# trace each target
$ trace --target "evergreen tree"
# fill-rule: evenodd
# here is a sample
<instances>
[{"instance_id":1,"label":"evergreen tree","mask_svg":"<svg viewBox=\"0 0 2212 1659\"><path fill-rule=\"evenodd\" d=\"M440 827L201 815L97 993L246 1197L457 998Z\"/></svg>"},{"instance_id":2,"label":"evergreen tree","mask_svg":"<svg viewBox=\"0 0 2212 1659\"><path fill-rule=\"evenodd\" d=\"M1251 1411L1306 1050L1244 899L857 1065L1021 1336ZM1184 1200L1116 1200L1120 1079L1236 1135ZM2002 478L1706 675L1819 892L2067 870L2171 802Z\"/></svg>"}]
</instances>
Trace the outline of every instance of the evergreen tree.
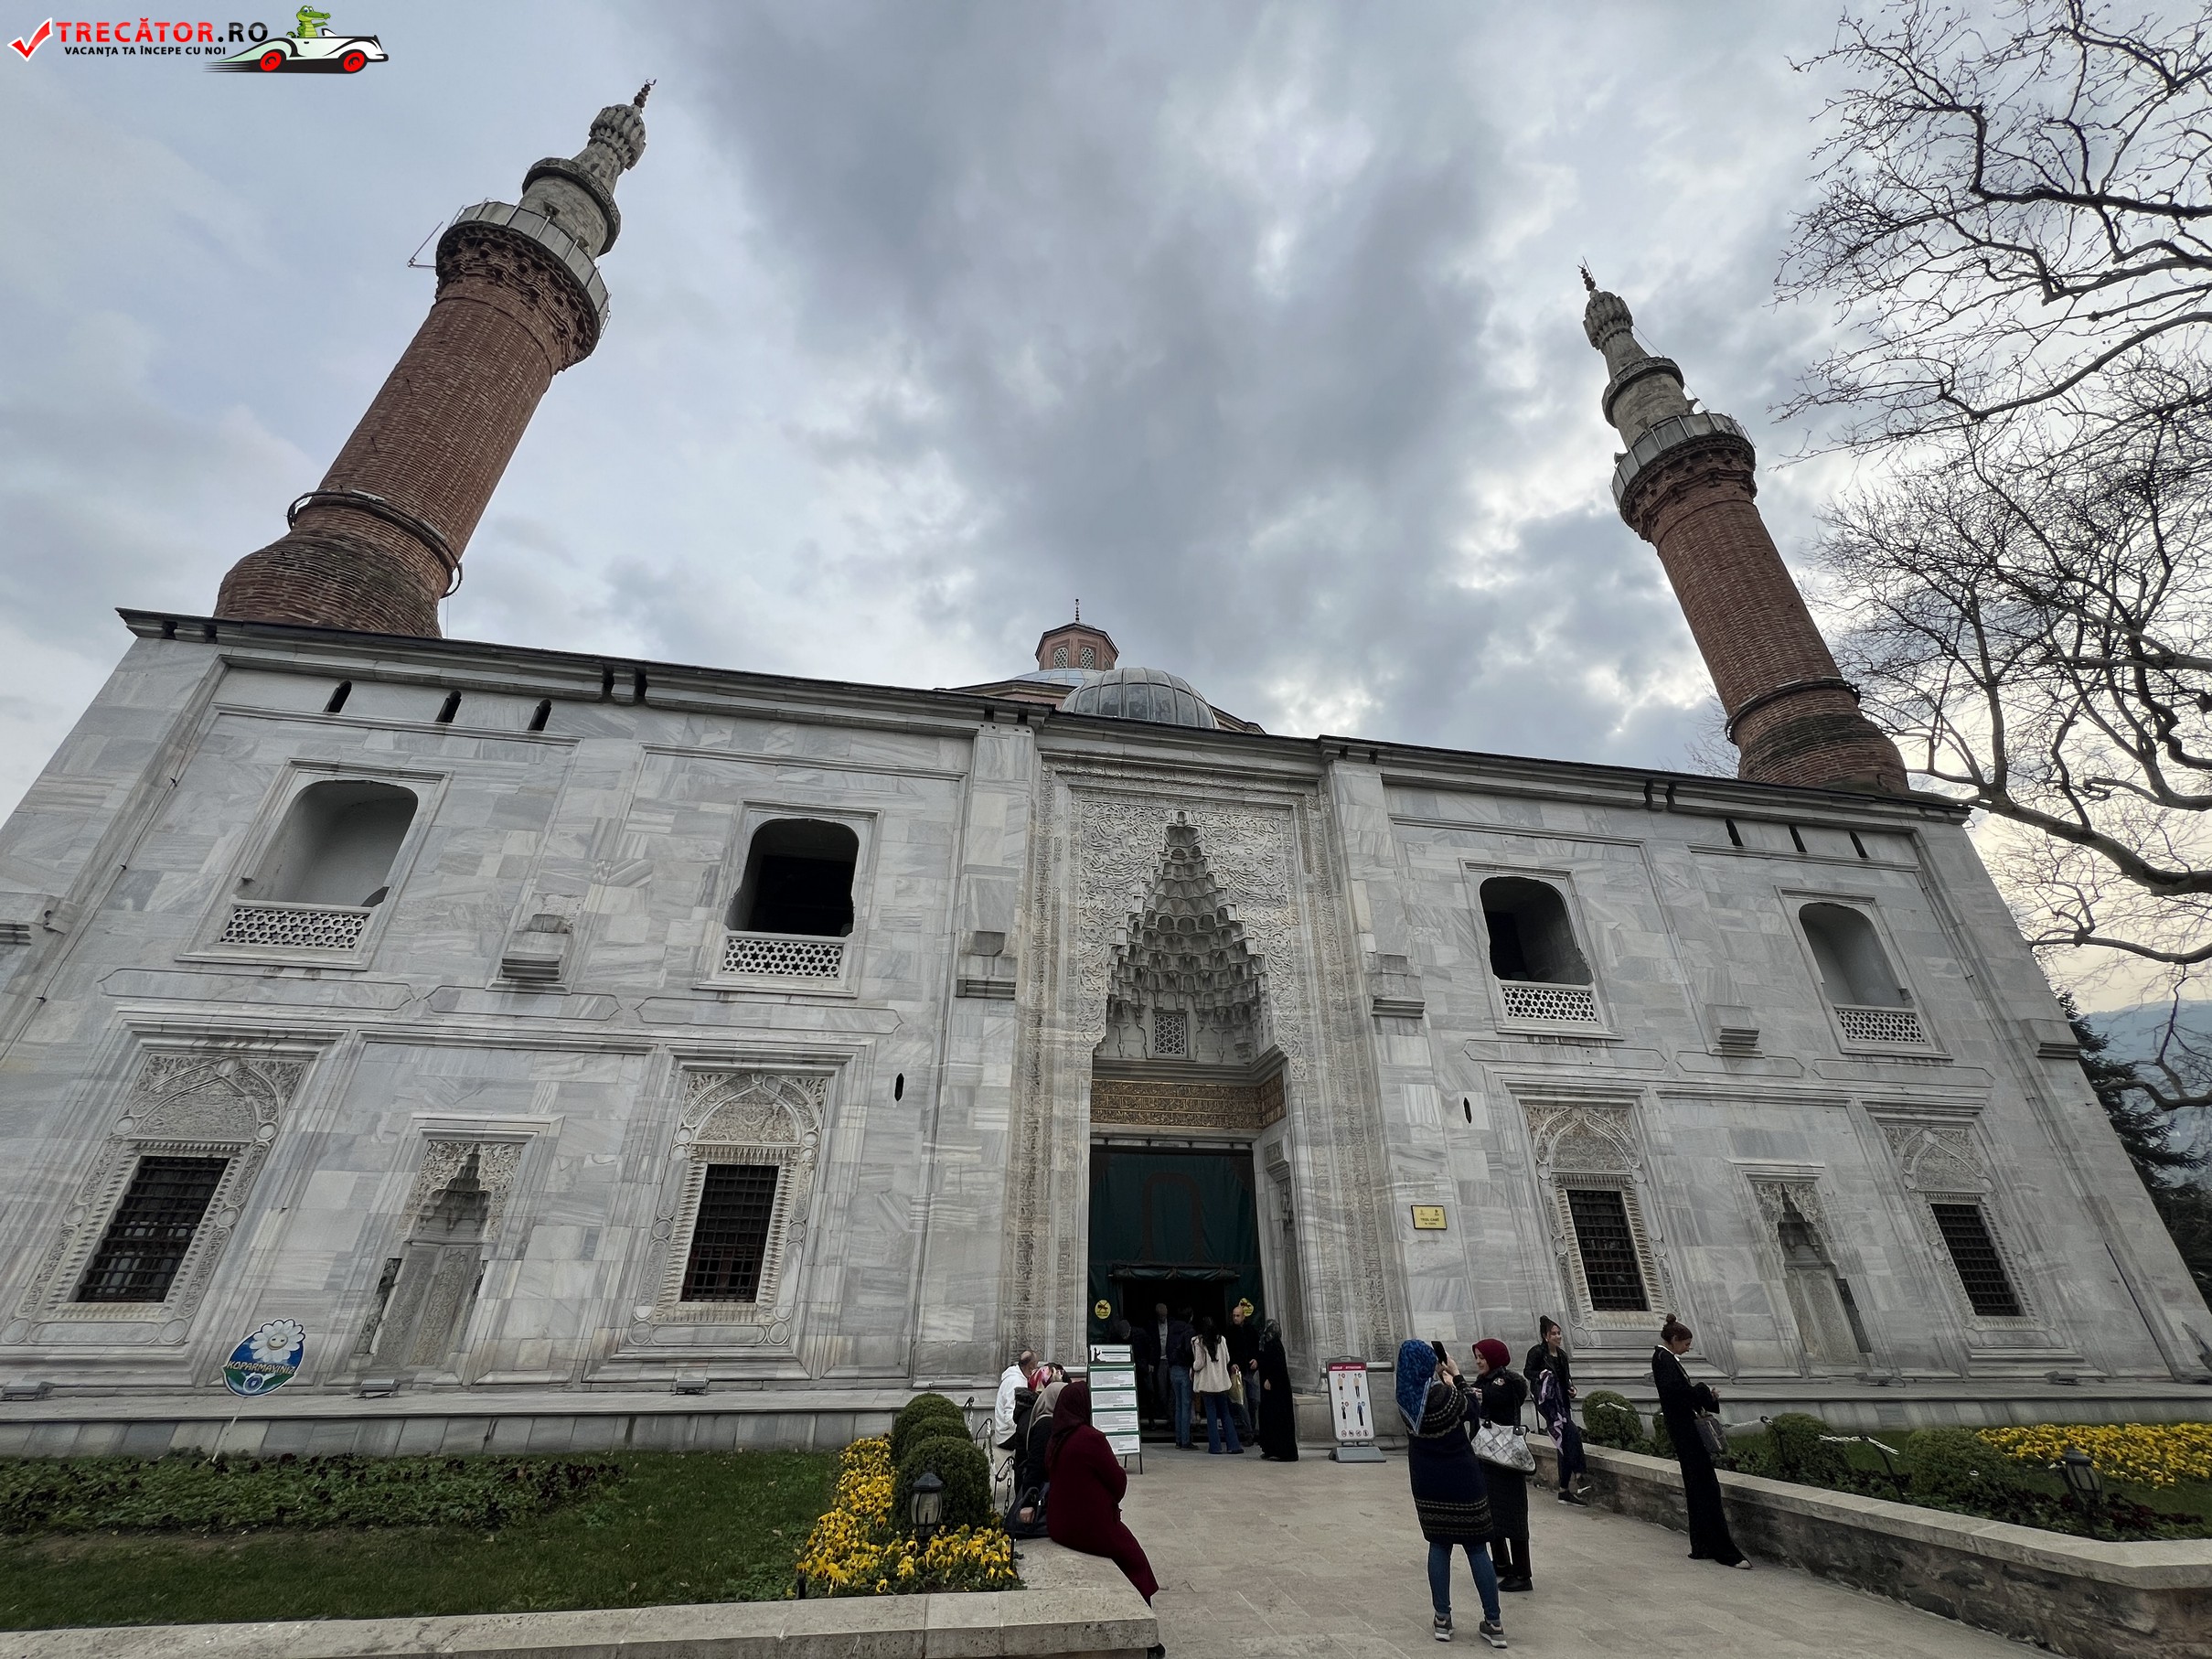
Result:
<instances>
[{"instance_id":1,"label":"evergreen tree","mask_svg":"<svg viewBox=\"0 0 2212 1659\"><path fill-rule=\"evenodd\" d=\"M2080 1063L2089 1083L2202 1294L2212 1303L2212 1190L2186 1177L2207 1162L2206 1155L2173 1146L2174 1118L2142 1094L2132 1065L2109 1055L2109 1040L2091 1026L2078 1009L2070 993L2059 992L2059 999L2080 1046Z\"/></svg>"}]
</instances>

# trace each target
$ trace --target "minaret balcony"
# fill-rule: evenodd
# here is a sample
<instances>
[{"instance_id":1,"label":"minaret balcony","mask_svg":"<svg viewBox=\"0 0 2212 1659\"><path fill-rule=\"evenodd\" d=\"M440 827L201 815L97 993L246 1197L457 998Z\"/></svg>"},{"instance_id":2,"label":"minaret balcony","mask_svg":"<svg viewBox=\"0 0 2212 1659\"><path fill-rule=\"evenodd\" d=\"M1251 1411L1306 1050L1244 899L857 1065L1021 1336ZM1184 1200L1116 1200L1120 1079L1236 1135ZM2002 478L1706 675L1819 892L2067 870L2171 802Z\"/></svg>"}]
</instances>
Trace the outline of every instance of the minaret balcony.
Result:
<instances>
[{"instance_id":1,"label":"minaret balcony","mask_svg":"<svg viewBox=\"0 0 2212 1659\"><path fill-rule=\"evenodd\" d=\"M1612 479L1612 493L1618 508L1622 506L1635 479L1646 468L1667 453L1693 442L1715 438L1732 439L1743 445L1747 465L1756 454L1744 427L1730 416L1714 412L1694 412L1660 421L1640 435L1619 459Z\"/></svg>"}]
</instances>

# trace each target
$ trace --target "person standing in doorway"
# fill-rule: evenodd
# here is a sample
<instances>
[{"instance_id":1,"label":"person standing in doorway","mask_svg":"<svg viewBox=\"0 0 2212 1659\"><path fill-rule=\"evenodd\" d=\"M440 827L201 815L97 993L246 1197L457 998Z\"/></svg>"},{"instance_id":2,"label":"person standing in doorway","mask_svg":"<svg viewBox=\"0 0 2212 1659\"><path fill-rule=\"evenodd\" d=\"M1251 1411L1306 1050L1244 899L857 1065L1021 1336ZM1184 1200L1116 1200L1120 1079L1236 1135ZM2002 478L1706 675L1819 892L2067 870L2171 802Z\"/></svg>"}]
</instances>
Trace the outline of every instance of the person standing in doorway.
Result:
<instances>
[{"instance_id":1,"label":"person standing in doorway","mask_svg":"<svg viewBox=\"0 0 2212 1659\"><path fill-rule=\"evenodd\" d=\"M1192 1418L1193 1393L1191 1373L1192 1344L1195 1335L1191 1309L1185 1307L1168 1325L1167 1339L1170 1408L1176 1443L1180 1449L1192 1450Z\"/></svg>"},{"instance_id":2,"label":"person standing in doorway","mask_svg":"<svg viewBox=\"0 0 2212 1659\"><path fill-rule=\"evenodd\" d=\"M1527 1476L1523 1471L1487 1461L1482 1468L1493 1522L1490 1547L1501 1591L1525 1591L1533 1589L1529 1554ZM1482 1420L1519 1428L1529 1390L1524 1379L1510 1368L1510 1352L1503 1342L1491 1338L1476 1343L1477 1372L1475 1384Z\"/></svg>"},{"instance_id":3,"label":"person standing in doorway","mask_svg":"<svg viewBox=\"0 0 2212 1659\"><path fill-rule=\"evenodd\" d=\"M1573 1418L1572 1404L1577 1394L1572 1384L1569 1356L1564 1346L1562 1331L1557 1322L1545 1315L1540 1322L1540 1342L1528 1352L1523 1371L1533 1391L1539 1416L1557 1452L1557 1497L1560 1502L1579 1505L1587 1504L1582 1489L1587 1482L1587 1465L1580 1431Z\"/></svg>"},{"instance_id":4,"label":"person standing in doorway","mask_svg":"<svg viewBox=\"0 0 2212 1659\"><path fill-rule=\"evenodd\" d=\"M1680 1361L1694 1341L1691 1330L1671 1315L1662 1328L1660 1344L1654 1351L1652 1367L1660 1405L1682 1471L1691 1540L1690 1559L1710 1559L1725 1566L1748 1569L1752 1565L1734 1544L1726 1522L1715 1464L1698 1427L1700 1413L1717 1415L1719 1398L1710 1386L1692 1383Z\"/></svg>"},{"instance_id":5,"label":"person standing in doorway","mask_svg":"<svg viewBox=\"0 0 2212 1659\"><path fill-rule=\"evenodd\" d=\"M1261 1327L1258 1365L1259 1392L1257 1428L1264 1460L1288 1462L1298 1461L1296 1421L1286 1346L1277 1322L1269 1319Z\"/></svg>"},{"instance_id":6,"label":"person standing in doorway","mask_svg":"<svg viewBox=\"0 0 2212 1659\"><path fill-rule=\"evenodd\" d=\"M1427 1566L1434 1613L1433 1634L1439 1643L1452 1640L1450 1574L1454 1547L1466 1550L1484 1614L1477 1632L1491 1648L1506 1648L1495 1573L1487 1547L1492 1526L1482 1466L1475 1457L1465 1428L1476 1399L1453 1365L1429 1343L1409 1340L1401 1344L1396 1363L1395 1400L1409 1434L1407 1459L1416 1515L1427 1544Z\"/></svg>"},{"instance_id":7,"label":"person standing in doorway","mask_svg":"<svg viewBox=\"0 0 2212 1659\"><path fill-rule=\"evenodd\" d=\"M1160 1397L1159 1343L1164 1336L1165 1309L1161 1307L1156 1310L1159 1326L1141 1321L1133 1323L1130 1329L1131 1359L1138 1388L1140 1422L1159 1419L1165 1413Z\"/></svg>"},{"instance_id":8,"label":"person standing in doorway","mask_svg":"<svg viewBox=\"0 0 2212 1659\"><path fill-rule=\"evenodd\" d=\"M1232 1375L1243 1395L1243 1407L1237 1419L1238 1434L1247 1441L1257 1440L1257 1412L1260 1391L1257 1371L1259 1342L1258 1326L1253 1322L1253 1306L1248 1300L1239 1301L1230 1312L1230 1328L1226 1334Z\"/></svg>"},{"instance_id":9,"label":"person standing in doorway","mask_svg":"<svg viewBox=\"0 0 2212 1659\"><path fill-rule=\"evenodd\" d=\"M1230 1369L1227 1345L1211 1316L1203 1320L1191 1343L1192 1358L1191 1381L1205 1411L1210 1454L1220 1455L1225 1452L1241 1455L1244 1450L1229 1408Z\"/></svg>"}]
</instances>

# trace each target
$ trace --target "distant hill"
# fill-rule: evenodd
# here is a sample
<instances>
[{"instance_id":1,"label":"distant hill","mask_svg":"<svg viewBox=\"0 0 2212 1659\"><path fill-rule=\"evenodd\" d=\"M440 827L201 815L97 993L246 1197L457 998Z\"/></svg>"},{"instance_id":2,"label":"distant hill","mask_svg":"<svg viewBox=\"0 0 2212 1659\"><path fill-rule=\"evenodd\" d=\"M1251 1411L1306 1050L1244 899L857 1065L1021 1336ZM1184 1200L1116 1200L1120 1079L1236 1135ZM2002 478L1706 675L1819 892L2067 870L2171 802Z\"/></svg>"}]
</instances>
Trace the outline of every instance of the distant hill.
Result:
<instances>
[{"instance_id":1,"label":"distant hill","mask_svg":"<svg viewBox=\"0 0 2212 1659\"><path fill-rule=\"evenodd\" d=\"M2109 1055L2116 1059L2135 1062L2147 1060L2154 1054L2164 1031L2171 1005L2162 1001L2086 1016L2092 1027L2110 1041ZM2212 1108L2179 1111L2175 1145L2192 1151L2212 1153ZM2179 1026L2201 1050L2212 1053L2212 1000L2196 1000L2184 1004ZM2198 1180L2212 1181L2212 1169L2198 1173Z\"/></svg>"}]
</instances>

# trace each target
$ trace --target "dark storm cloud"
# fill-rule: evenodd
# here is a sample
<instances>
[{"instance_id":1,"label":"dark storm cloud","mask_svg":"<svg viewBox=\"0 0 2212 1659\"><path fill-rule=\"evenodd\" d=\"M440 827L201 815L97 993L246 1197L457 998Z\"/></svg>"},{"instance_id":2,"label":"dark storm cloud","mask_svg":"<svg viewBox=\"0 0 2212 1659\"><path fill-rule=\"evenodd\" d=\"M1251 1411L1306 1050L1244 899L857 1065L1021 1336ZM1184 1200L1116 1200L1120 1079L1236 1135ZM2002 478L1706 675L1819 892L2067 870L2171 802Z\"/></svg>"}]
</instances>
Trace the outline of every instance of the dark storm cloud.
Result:
<instances>
[{"instance_id":1,"label":"dark storm cloud","mask_svg":"<svg viewBox=\"0 0 2212 1659\"><path fill-rule=\"evenodd\" d=\"M1501 295L1491 256L1541 204L1514 194L1561 190L1514 152L1501 70L1516 41L1461 7L806 6L732 8L714 16L710 106L759 217L763 262L784 266L808 350L871 387L842 425L813 438L827 467L899 477L931 474L963 505L924 533L844 555L937 598L934 625L991 636L1006 666L1078 595L1134 658L1184 671L1222 703L1282 729L1335 727L1429 743L1672 761L1683 729L1684 634L1646 552L1603 508L1606 435L1589 412L1603 370L1580 337L1571 262L1552 258L1536 386L1500 377L1481 347ZM1520 519L1485 498L1487 485L1556 466L1564 444L1588 471L1580 504ZM1606 146L1590 132L1576 146L1594 161Z\"/></svg>"}]
</instances>

